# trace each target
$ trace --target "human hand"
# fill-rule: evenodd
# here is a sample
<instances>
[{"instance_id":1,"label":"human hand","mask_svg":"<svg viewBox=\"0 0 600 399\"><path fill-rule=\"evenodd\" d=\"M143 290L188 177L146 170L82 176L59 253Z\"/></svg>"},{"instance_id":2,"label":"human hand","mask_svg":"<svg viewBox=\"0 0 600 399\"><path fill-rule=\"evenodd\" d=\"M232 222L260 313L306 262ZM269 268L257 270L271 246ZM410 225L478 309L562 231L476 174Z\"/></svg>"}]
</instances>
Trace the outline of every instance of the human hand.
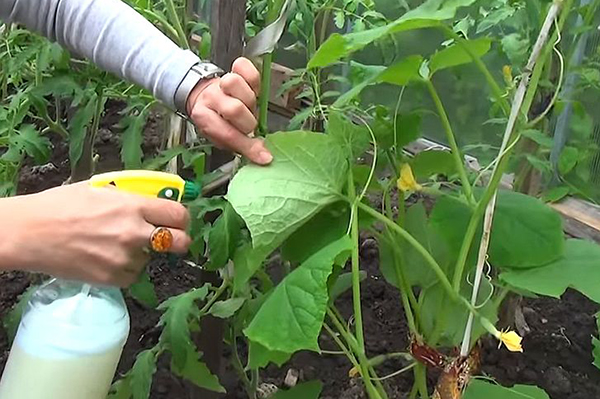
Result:
<instances>
[{"instance_id":1,"label":"human hand","mask_svg":"<svg viewBox=\"0 0 600 399\"><path fill-rule=\"evenodd\" d=\"M187 111L194 123L217 147L229 149L246 157L255 164L266 165L272 161L272 156L261 139L248 137L257 128L256 109L257 98L260 88L260 73L248 59L240 58L233 63L232 72L222 77L200 82L189 95L187 103Z\"/></svg>"},{"instance_id":2,"label":"human hand","mask_svg":"<svg viewBox=\"0 0 600 399\"><path fill-rule=\"evenodd\" d=\"M4 269L14 269L40 272L67 279L125 287L137 281L138 276L150 259L144 248L149 246L149 238L156 226L168 227L173 235L172 252L186 253L191 241L185 231L190 218L184 206L176 202L163 199L152 199L107 188L91 188L88 181L52 189L36 194L26 196L0 199L0 218L3 222L3 227L11 233L0 245L0 266Z\"/></svg>"}]
</instances>

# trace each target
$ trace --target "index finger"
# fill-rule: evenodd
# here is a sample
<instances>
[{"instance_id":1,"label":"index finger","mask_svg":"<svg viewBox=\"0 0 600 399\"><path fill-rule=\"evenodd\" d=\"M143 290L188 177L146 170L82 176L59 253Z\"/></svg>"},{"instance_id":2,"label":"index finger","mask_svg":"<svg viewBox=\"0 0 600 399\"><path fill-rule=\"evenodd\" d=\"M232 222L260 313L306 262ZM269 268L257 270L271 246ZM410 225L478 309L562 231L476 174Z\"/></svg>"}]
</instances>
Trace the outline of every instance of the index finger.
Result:
<instances>
[{"instance_id":1,"label":"index finger","mask_svg":"<svg viewBox=\"0 0 600 399\"><path fill-rule=\"evenodd\" d=\"M260 73L251 61L245 58L238 58L233 64L232 68L232 72L240 76L247 82L254 92L254 93L258 95L260 91Z\"/></svg>"},{"instance_id":2,"label":"index finger","mask_svg":"<svg viewBox=\"0 0 600 399\"><path fill-rule=\"evenodd\" d=\"M190 218L188 210L180 203L170 200L157 198L149 199L144 199L142 206L142 213L145 220L149 223L155 226L168 227L183 230L187 228Z\"/></svg>"}]
</instances>

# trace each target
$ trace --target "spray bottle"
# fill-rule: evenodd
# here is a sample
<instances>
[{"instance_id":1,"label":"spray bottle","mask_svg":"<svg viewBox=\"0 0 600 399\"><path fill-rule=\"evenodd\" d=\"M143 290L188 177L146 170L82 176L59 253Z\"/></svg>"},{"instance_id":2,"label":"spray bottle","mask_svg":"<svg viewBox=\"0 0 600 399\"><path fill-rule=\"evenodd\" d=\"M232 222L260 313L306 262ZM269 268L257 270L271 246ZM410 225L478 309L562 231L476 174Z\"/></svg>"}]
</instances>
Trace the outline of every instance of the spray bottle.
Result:
<instances>
[{"instance_id":1,"label":"spray bottle","mask_svg":"<svg viewBox=\"0 0 600 399\"><path fill-rule=\"evenodd\" d=\"M0 384L0 399L106 399L125 343L129 333L129 315L121 292L118 288L97 286L71 281L52 279L36 290L29 301L19 326ZM194 200L198 195L197 187L176 175L161 172L143 171L124 171L95 175L89 182L94 187L112 186L127 192L179 201Z\"/></svg>"}]
</instances>

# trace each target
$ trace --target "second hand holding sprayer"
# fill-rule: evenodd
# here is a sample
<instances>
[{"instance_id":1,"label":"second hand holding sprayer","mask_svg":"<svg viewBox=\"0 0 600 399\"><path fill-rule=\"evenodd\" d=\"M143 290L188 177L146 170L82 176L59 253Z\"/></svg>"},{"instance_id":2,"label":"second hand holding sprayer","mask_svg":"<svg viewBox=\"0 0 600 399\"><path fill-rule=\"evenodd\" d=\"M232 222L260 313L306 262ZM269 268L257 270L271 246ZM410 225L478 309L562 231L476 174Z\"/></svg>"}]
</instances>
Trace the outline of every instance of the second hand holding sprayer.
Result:
<instances>
[{"instance_id":1,"label":"second hand holding sprayer","mask_svg":"<svg viewBox=\"0 0 600 399\"><path fill-rule=\"evenodd\" d=\"M0 399L105 399L109 391L130 327L129 315L121 292L118 288L96 286L83 283L58 279L52 279L36 290L29 301L19 326L0 384ZM110 186L122 191L150 197L167 199L181 202L194 200L200 193L196 186L173 174L149 171L123 171L96 175L90 179L91 186L100 188ZM157 241L169 239L168 230L166 237L156 237Z\"/></svg>"}]
</instances>

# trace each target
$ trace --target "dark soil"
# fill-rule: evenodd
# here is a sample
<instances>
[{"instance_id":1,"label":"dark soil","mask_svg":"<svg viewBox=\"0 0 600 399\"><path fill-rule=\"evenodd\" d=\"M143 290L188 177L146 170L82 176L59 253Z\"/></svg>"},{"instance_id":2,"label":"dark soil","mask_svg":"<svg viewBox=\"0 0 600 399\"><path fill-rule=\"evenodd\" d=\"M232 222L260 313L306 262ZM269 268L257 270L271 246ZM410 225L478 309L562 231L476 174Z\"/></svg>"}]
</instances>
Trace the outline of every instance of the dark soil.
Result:
<instances>
[{"instance_id":1,"label":"dark soil","mask_svg":"<svg viewBox=\"0 0 600 399\"><path fill-rule=\"evenodd\" d=\"M592 365L592 335L598 335L594 315L598 310L598 306L576 292L568 291L560 301L548 298L524 299L523 312L532 332L525 337L523 354L514 354L497 347L497 343L491 340L484 342L483 361L483 373L508 386L518 383L538 385L546 390L552 399L589 399L600 398L600 371ZM409 341L408 332L399 301L399 293L382 279L378 269L378 250L374 240L365 238L361 246L361 267L369 273L362 285L363 312L368 355L405 351ZM318 378L325 384L321 399L364 399L359 382L348 375L351 366L344 356L304 352L297 354L281 369L271 365L262 375L264 381L281 387L288 370L293 369L299 373L301 382ZM127 301L131 317L131 333L123 353L118 373L124 373L130 368L139 352L153 345L160 334L156 327L160 312L145 307L128 297ZM174 266L161 257L152 260L148 270L160 300L186 291L199 284L199 271L180 262ZM31 193L62 184L69 174L68 149L58 140L53 140L55 147L51 163L44 167L27 166L23 170L19 188L20 193ZM114 170L121 167L117 149L118 136L114 127L120 106L114 103L110 108L97 141L97 149L101 156L99 167L100 171ZM5 316L26 288L40 277L20 272L5 272L0 274L0 317ZM187 385L168 371L168 358L160 362L154 381L151 395L151 399L191 399ZM405 398L412 384L412 373L385 380L390 396L395 399ZM161 141L160 116L154 116L147 131L144 144L146 153L155 153ZM229 392L222 398L231 399L247 399L230 367L225 365L222 381ZM401 360L391 360L378 367L379 376L384 376L402 368L406 364ZM5 330L0 326L0 373L10 348ZM352 313L352 297L347 293L338 300L338 306L346 318ZM337 351L336 346L330 338L324 335L321 341L322 350Z\"/></svg>"}]
</instances>

